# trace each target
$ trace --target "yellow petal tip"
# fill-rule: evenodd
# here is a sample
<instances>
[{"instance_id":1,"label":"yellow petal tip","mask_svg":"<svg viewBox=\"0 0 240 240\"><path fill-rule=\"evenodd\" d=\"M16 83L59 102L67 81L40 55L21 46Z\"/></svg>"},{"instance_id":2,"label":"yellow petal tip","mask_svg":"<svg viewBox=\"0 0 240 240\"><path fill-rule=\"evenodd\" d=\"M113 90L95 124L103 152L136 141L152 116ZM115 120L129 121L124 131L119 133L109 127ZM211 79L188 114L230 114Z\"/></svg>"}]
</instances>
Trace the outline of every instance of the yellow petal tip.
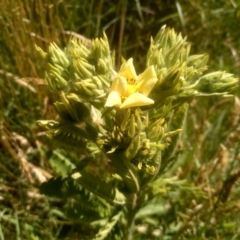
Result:
<instances>
[{"instance_id":1,"label":"yellow petal tip","mask_svg":"<svg viewBox=\"0 0 240 240\"><path fill-rule=\"evenodd\" d=\"M137 107L149 105L154 104L154 100L151 99L140 93L136 92L136 93L131 94L123 103L120 107L120 109L123 109L133 107Z\"/></svg>"},{"instance_id":2,"label":"yellow petal tip","mask_svg":"<svg viewBox=\"0 0 240 240\"><path fill-rule=\"evenodd\" d=\"M121 98L118 92L114 91L113 91L109 93L107 100L105 104L105 107L119 107L121 104Z\"/></svg>"}]
</instances>

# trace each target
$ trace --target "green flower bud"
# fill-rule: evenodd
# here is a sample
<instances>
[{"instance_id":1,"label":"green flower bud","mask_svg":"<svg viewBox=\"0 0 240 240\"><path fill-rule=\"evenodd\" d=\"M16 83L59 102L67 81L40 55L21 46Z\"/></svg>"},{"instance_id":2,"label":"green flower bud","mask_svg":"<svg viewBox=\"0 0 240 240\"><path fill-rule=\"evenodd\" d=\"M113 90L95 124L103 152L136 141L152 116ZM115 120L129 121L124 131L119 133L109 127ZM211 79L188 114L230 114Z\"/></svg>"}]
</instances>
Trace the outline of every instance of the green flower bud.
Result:
<instances>
[{"instance_id":1,"label":"green flower bud","mask_svg":"<svg viewBox=\"0 0 240 240\"><path fill-rule=\"evenodd\" d=\"M186 52L185 50L185 46L187 46L187 43L183 41L176 43L176 45L175 45L171 48L169 50L166 54L164 58L165 63L164 67L169 67L169 68L175 65L176 64L183 63L187 58L188 50L188 48Z\"/></svg>"},{"instance_id":2,"label":"green flower bud","mask_svg":"<svg viewBox=\"0 0 240 240\"><path fill-rule=\"evenodd\" d=\"M70 66L69 65L69 61L64 51L61 50L55 43L51 43L49 49L49 54L51 58L51 61L56 64L58 64L64 67Z\"/></svg>"},{"instance_id":3,"label":"green flower bud","mask_svg":"<svg viewBox=\"0 0 240 240\"><path fill-rule=\"evenodd\" d=\"M35 46L36 50L38 51L42 58L47 58L48 54L49 53L44 52L41 48L36 45Z\"/></svg>"},{"instance_id":4,"label":"green flower bud","mask_svg":"<svg viewBox=\"0 0 240 240\"><path fill-rule=\"evenodd\" d=\"M109 60L104 58L105 59L100 59L98 60L96 70L97 74L107 74L105 73L109 72L110 67L109 64Z\"/></svg>"},{"instance_id":5,"label":"green flower bud","mask_svg":"<svg viewBox=\"0 0 240 240\"><path fill-rule=\"evenodd\" d=\"M132 141L131 141L130 145L127 149L125 153L125 157L126 155L127 160L129 160L133 159L136 155L140 147L140 135L136 135Z\"/></svg>"},{"instance_id":6,"label":"green flower bud","mask_svg":"<svg viewBox=\"0 0 240 240\"><path fill-rule=\"evenodd\" d=\"M125 131L126 130L128 125L130 121L130 116L131 112L129 108L125 110L124 118L123 119L120 126L121 131Z\"/></svg>"},{"instance_id":7,"label":"green flower bud","mask_svg":"<svg viewBox=\"0 0 240 240\"><path fill-rule=\"evenodd\" d=\"M201 54L197 55L193 55L188 57L187 62L187 66L195 67L194 68L196 72L197 70L198 74L200 74L207 69L207 66L206 65L208 61L209 57L207 54Z\"/></svg>"},{"instance_id":8,"label":"green flower bud","mask_svg":"<svg viewBox=\"0 0 240 240\"><path fill-rule=\"evenodd\" d=\"M138 109L136 109L135 112L136 125L138 125L136 127L138 132L141 132L144 128L144 126L141 119L140 113Z\"/></svg>"},{"instance_id":9,"label":"green flower bud","mask_svg":"<svg viewBox=\"0 0 240 240\"><path fill-rule=\"evenodd\" d=\"M134 137L134 136L136 132L135 119L134 114L131 114L130 122L128 131L128 135L130 138Z\"/></svg>"},{"instance_id":10,"label":"green flower bud","mask_svg":"<svg viewBox=\"0 0 240 240\"><path fill-rule=\"evenodd\" d=\"M151 139L151 141L160 141L161 137L162 139L163 133L163 128L162 126L165 120L166 119L160 118L148 127L148 131L147 132L149 139Z\"/></svg>"},{"instance_id":11,"label":"green flower bud","mask_svg":"<svg viewBox=\"0 0 240 240\"><path fill-rule=\"evenodd\" d=\"M51 90L54 92L58 92L64 89L68 86L68 83L58 72L50 71L49 74L50 75L46 74L45 73L45 77L47 82L50 89Z\"/></svg>"},{"instance_id":12,"label":"green flower bud","mask_svg":"<svg viewBox=\"0 0 240 240\"><path fill-rule=\"evenodd\" d=\"M178 134L183 131L181 130L183 129L176 129L178 130L171 131L166 133L164 136L165 139L169 137L173 137L173 136Z\"/></svg>"},{"instance_id":13,"label":"green flower bud","mask_svg":"<svg viewBox=\"0 0 240 240\"><path fill-rule=\"evenodd\" d=\"M85 65L86 65L85 61L80 59L77 60L75 59L74 58L72 62L73 66L74 69L78 75L80 79L84 79L89 78L92 76L93 71L84 66Z\"/></svg>"},{"instance_id":14,"label":"green flower bud","mask_svg":"<svg viewBox=\"0 0 240 240\"><path fill-rule=\"evenodd\" d=\"M218 71L216 72L210 73L205 75L201 77L198 83L195 88L198 92L203 93L209 94L220 93L224 93L222 94L235 90L237 87L238 89L239 82L237 78L233 77L233 75L231 74L220 71Z\"/></svg>"},{"instance_id":15,"label":"green flower bud","mask_svg":"<svg viewBox=\"0 0 240 240\"><path fill-rule=\"evenodd\" d=\"M72 39L69 43L67 47L66 51L71 57L75 59L80 58L86 59L89 55L90 52L88 48L86 48L86 46L80 41L76 39Z\"/></svg>"}]
</instances>

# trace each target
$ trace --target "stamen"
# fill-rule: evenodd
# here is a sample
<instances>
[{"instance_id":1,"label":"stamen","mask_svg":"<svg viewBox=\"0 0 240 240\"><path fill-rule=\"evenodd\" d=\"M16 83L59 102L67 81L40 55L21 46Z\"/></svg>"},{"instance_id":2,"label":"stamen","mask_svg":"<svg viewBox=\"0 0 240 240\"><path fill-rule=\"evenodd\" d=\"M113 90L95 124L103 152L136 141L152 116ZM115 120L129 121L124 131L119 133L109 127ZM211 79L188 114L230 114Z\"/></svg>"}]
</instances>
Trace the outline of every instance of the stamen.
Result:
<instances>
[{"instance_id":1,"label":"stamen","mask_svg":"<svg viewBox=\"0 0 240 240\"><path fill-rule=\"evenodd\" d=\"M132 78L128 79L127 80L128 84L135 84L136 83L136 79Z\"/></svg>"}]
</instances>

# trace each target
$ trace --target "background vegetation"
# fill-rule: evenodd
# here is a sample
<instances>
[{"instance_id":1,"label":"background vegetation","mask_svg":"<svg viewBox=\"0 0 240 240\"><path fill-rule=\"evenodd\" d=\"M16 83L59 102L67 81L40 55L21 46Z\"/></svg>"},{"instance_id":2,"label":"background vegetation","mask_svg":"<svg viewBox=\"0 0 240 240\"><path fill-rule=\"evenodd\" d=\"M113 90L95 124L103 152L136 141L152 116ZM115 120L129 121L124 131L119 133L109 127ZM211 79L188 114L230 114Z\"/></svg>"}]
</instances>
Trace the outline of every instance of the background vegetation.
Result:
<instances>
[{"instance_id":1,"label":"background vegetation","mask_svg":"<svg viewBox=\"0 0 240 240\"><path fill-rule=\"evenodd\" d=\"M94 225L90 228L82 223L70 220L66 216L67 206L65 201L40 195L38 189L39 184L57 174L54 168L54 162L71 157L69 151L49 141L44 135L43 131L35 122L39 119L54 119L55 113L52 104L52 96L41 83L46 67L35 48L36 44L47 51L50 42L55 42L63 48L72 35L84 39L98 37L105 31L112 47L116 52L116 65L119 66L121 57L134 57L136 66L140 69L145 63L145 55L149 46L150 37L155 36L162 25L166 24L184 35L192 45L192 53L210 53L209 70L224 70L234 73L238 78L240 74L240 34L239 30L240 12L240 0L215 0L203 1L199 0L171 1L134 1L74 0L64 1L36 0L12 1L0 0L0 24L1 28L0 39L0 155L0 239L91 239L91 232L94 232ZM168 176L177 176L202 189L201 194L196 191L191 192L186 189L175 191L153 203L153 213L138 213L144 215L146 224L137 221L135 239L158 239L162 232L166 232L164 239L240 239L240 186L239 182L240 172L239 138L240 128L240 110L239 91L234 98L221 98L217 97L192 99L188 115L185 131L179 144L179 158L177 164L168 172ZM185 224L178 227L180 222Z\"/></svg>"}]
</instances>

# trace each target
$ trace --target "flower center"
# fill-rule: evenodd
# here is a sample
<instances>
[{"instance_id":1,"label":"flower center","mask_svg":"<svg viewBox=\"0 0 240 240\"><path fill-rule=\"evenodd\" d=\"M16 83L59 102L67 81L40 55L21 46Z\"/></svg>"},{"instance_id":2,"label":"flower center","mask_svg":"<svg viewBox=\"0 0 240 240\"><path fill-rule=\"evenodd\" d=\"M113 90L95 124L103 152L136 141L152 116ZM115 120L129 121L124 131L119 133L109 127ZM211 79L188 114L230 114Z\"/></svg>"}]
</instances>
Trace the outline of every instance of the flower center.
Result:
<instances>
[{"instance_id":1,"label":"flower center","mask_svg":"<svg viewBox=\"0 0 240 240\"><path fill-rule=\"evenodd\" d=\"M134 78L130 78L128 79L127 80L127 84L128 82L127 88L127 92L126 90L125 96L127 97L132 94L136 92L137 92L137 88L136 81Z\"/></svg>"}]
</instances>

